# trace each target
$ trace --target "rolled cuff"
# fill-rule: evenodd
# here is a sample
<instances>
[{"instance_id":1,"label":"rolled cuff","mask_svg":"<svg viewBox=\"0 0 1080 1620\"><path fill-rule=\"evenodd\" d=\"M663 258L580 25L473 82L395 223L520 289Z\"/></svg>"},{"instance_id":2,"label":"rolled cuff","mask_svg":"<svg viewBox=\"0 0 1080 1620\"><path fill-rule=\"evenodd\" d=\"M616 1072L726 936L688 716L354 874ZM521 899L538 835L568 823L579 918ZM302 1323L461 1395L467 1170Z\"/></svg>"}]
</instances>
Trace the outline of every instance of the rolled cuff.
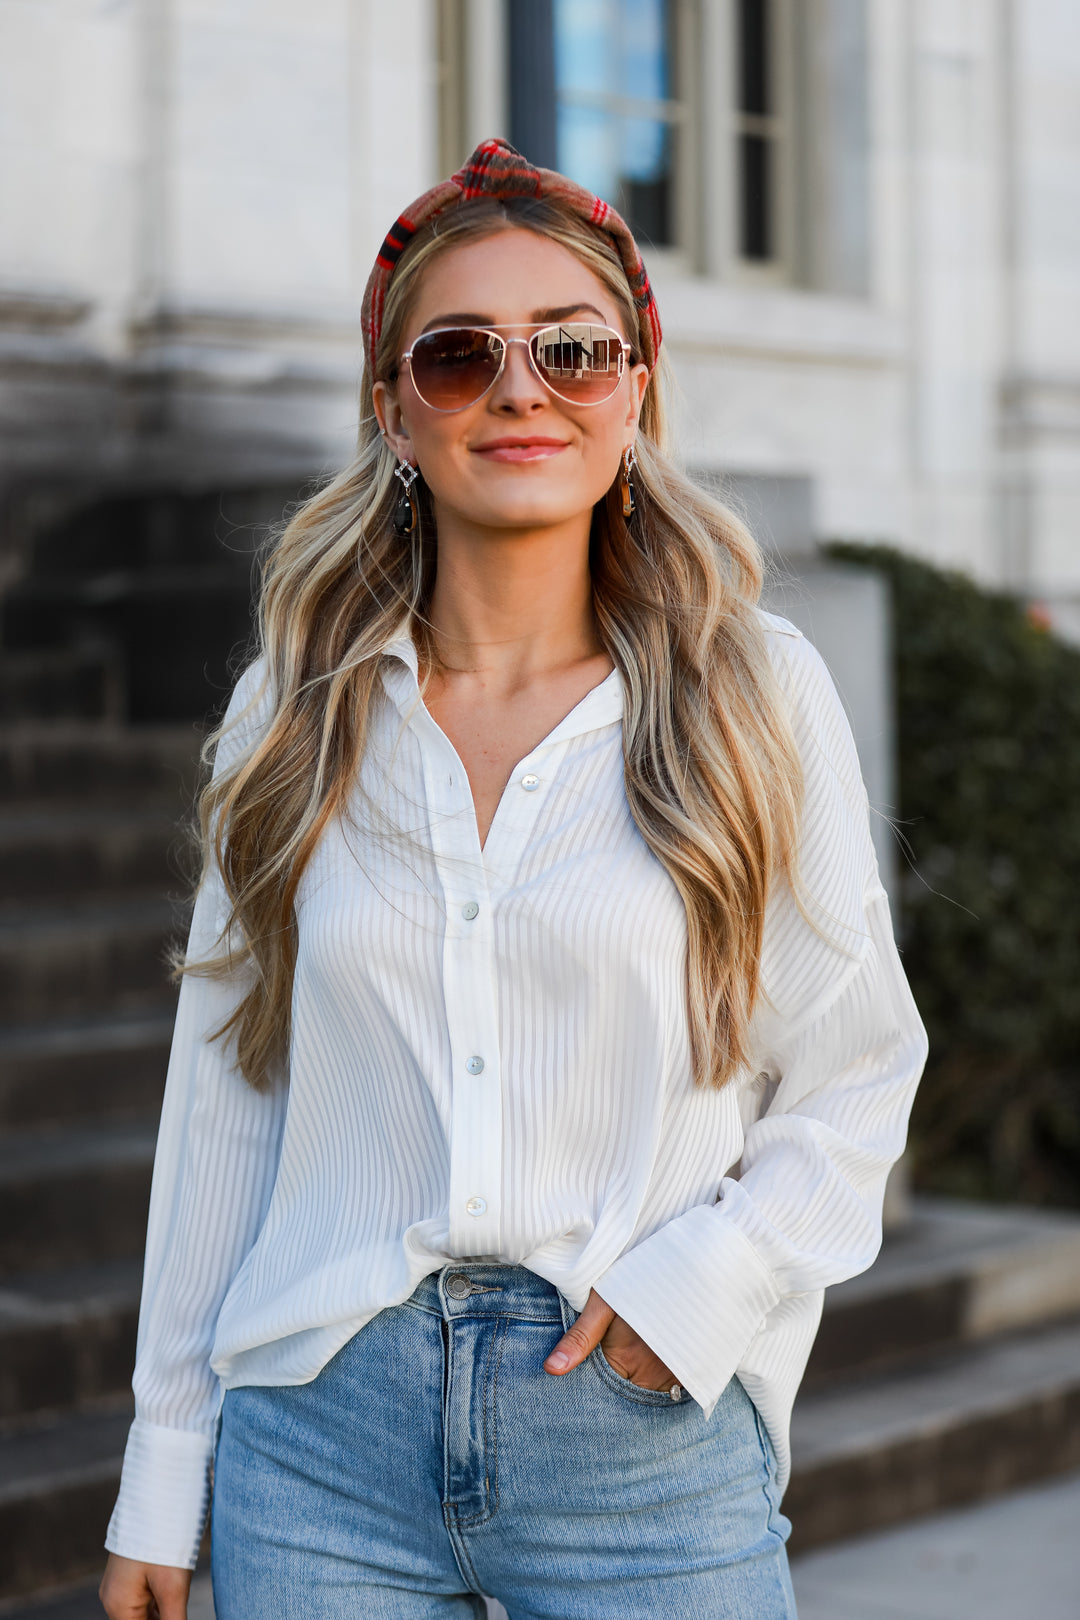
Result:
<instances>
[{"instance_id":1,"label":"rolled cuff","mask_svg":"<svg viewBox=\"0 0 1080 1620\"><path fill-rule=\"evenodd\" d=\"M210 1435L151 1424L137 1418L131 1426L125 1452L120 1490L105 1539L106 1550L141 1562L185 1568L195 1568L209 1504L213 1441Z\"/></svg>"},{"instance_id":2,"label":"rolled cuff","mask_svg":"<svg viewBox=\"0 0 1080 1620\"><path fill-rule=\"evenodd\" d=\"M709 1416L739 1365L746 1350L781 1295L771 1271L747 1237L714 1204L693 1207L623 1255L593 1284L598 1294L635 1330Z\"/></svg>"}]
</instances>

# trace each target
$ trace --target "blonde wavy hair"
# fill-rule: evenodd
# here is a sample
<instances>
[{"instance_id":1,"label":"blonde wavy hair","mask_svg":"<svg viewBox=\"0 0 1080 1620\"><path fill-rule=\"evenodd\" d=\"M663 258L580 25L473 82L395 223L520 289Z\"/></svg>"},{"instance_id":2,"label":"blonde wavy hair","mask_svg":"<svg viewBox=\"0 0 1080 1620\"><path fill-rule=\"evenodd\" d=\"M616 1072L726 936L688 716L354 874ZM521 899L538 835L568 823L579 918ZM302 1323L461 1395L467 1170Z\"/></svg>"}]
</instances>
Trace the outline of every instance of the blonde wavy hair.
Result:
<instances>
[{"instance_id":1,"label":"blonde wavy hair","mask_svg":"<svg viewBox=\"0 0 1080 1620\"><path fill-rule=\"evenodd\" d=\"M640 358L636 311L619 257L601 233L548 199L467 202L436 218L411 241L388 286L379 352L361 380L359 444L351 464L293 515L265 560L258 619L258 647L272 699L272 715L255 743L207 784L199 801L203 873L219 868L231 912L212 956L177 963L176 972L227 979L241 971L246 991L218 1036L234 1038L239 1069L255 1088L266 1088L287 1063L292 983L297 951L296 896L301 877L328 822L346 811L377 698L381 650L395 634L410 626L430 667L426 619L435 570L434 511L423 494L419 537L404 542L393 530L395 458L380 436L372 405L373 381L394 380L405 327L421 281L448 249L515 225L561 244L585 263L615 298L635 361ZM793 877L802 785L799 759L756 607L762 581L761 553L743 523L680 472L670 457L660 380L654 371L645 393L636 443L636 516L626 525L616 484L594 510L591 545L593 600L599 637L625 682L623 742L626 797L637 827L684 900L688 931L686 994L693 1071L696 1082L722 1087L747 1059L749 1026L758 991L765 908L772 883ZM209 758L225 727L208 739Z\"/></svg>"}]
</instances>

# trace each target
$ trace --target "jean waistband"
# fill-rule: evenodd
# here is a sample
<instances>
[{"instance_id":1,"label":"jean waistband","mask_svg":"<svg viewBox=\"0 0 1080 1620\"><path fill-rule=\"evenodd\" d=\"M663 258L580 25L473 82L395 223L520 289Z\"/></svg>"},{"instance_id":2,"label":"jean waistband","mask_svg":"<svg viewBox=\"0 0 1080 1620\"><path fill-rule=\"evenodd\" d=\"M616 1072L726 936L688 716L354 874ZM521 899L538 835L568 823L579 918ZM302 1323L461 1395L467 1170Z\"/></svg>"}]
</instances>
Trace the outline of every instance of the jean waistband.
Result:
<instances>
[{"instance_id":1,"label":"jean waistband","mask_svg":"<svg viewBox=\"0 0 1080 1620\"><path fill-rule=\"evenodd\" d=\"M505 1265L492 1261L463 1259L451 1262L422 1280L406 1303L410 1306L450 1319L471 1316L510 1316L525 1320L563 1323L562 1298L553 1284L522 1266Z\"/></svg>"}]
</instances>

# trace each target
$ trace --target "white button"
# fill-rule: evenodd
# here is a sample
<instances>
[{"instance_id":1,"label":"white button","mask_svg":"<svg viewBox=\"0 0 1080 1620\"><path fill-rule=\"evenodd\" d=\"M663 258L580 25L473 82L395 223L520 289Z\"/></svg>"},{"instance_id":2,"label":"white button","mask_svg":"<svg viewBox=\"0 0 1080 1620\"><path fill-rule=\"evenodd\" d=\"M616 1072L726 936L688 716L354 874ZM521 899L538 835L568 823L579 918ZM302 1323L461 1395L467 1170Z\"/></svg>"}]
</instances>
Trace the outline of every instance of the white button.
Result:
<instances>
[{"instance_id":1,"label":"white button","mask_svg":"<svg viewBox=\"0 0 1080 1620\"><path fill-rule=\"evenodd\" d=\"M530 792L534 791L538 788L540 780L538 776L532 773L526 773L520 780L520 784L524 790Z\"/></svg>"},{"instance_id":2,"label":"white button","mask_svg":"<svg viewBox=\"0 0 1080 1620\"><path fill-rule=\"evenodd\" d=\"M467 1200L465 1206L466 1212L473 1216L481 1216L486 1212L487 1206L486 1202L482 1197L474 1196Z\"/></svg>"},{"instance_id":3,"label":"white button","mask_svg":"<svg viewBox=\"0 0 1080 1620\"><path fill-rule=\"evenodd\" d=\"M467 1072L471 1075L478 1075L482 1073L485 1066L484 1059L478 1055L474 1055L467 1061L466 1066Z\"/></svg>"},{"instance_id":4,"label":"white button","mask_svg":"<svg viewBox=\"0 0 1080 1620\"><path fill-rule=\"evenodd\" d=\"M461 915L467 921L473 921L477 916L480 910L478 903L474 901L470 901L461 908Z\"/></svg>"}]
</instances>

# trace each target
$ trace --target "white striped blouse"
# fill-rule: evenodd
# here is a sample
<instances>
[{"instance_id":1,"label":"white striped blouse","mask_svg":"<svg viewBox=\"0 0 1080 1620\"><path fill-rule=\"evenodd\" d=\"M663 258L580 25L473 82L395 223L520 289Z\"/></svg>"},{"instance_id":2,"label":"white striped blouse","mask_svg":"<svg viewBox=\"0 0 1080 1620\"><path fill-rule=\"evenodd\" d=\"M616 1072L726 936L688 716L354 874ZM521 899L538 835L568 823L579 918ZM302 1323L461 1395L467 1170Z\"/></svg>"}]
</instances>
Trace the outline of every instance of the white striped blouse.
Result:
<instances>
[{"instance_id":1,"label":"white striped blouse","mask_svg":"<svg viewBox=\"0 0 1080 1620\"><path fill-rule=\"evenodd\" d=\"M791 625L767 616L768 642L791 709L806 779L799 871L811 897L809 920L779 886L768 906L752 1064L722 1091L692 1084L685 1003L686 918L675 887L632 823L623 786L620 676L604 679L512 772L482 852L466 773L453 747L421 703L412 641L394 641L383 658L383 691L349 818L326 832L301 883L289 1085L259 1095L241 1079L222 1043L207 1039L232 1007L235 987L189 977L182 990L155 1161L135 1378L136 1412L106 1546L143 1561L193 1566L207 1509L209 1469L223 1390L242 1385L306 1384L377 1311L407 1299L422 1278L456 1257L484 1255L531 1268L582 1308L592 1286L642 1336L707 1413L735 1375L759 1408L787 1476L789 1415L819 1319L823 1289L868 1267L878 1250L884 1178L904 1145L907 1115L925 1054L925 1036L898 960L869 836L866 798L848 725L822 661ZM256 668L236 688L218 763L250 744L266 714ZM189 951L204 953L223 923L221 880L203 885Z\"/></svg>"}]
</instances>

